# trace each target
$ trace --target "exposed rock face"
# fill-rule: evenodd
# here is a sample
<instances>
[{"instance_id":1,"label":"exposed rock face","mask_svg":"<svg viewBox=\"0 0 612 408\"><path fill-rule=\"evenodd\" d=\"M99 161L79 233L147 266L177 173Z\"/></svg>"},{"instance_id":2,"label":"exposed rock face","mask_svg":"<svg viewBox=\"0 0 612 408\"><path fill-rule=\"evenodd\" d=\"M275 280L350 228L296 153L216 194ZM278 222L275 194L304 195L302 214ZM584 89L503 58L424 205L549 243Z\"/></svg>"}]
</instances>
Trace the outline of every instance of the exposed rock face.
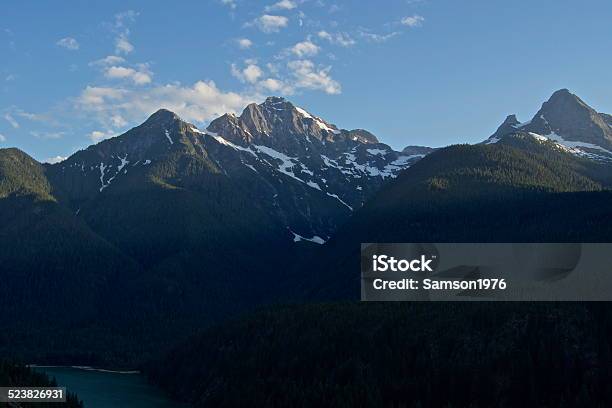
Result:
<instances>
[{"instance_id":1,"label":"exposed rock face","mask_svg":"<svg viewBox=\"0 0 612 408\"><path fill-rule=\"evenodd\" d=\"M591 143L608 149L612 149L612 129L605 118L588 105L577 96L571 93L566 89L555 92L536 114L529 125L525 126L524 130L543 135L547 135L553 132L561 136L566 140Z\"/></svg>"},{"instance_id":2,"label":"exposed rock face","mask_svg":"<svg viewBox=\"0 0 612 408\"><path fill-rule=\"evenodd\" d=\"M398 153L365 130L343 130L282 98L270 97L263 104L249 104L240 115L226 114L213 121L205 132L180 119L176 114L164 109L157 111L142 124L120 136L103 141L75 154L60 164L47 166L47 171L59 194L76 209L103 194L125 194L159 185L174 188L205 190L213 178L216 190L219 183L238 183L246 189L248 195L243 198L264 209L286 227L287 238L325 240L357 208L383 184L429 152L427 148ZM245 194L236 190L235 194Z\"/></svg>"},{"instance_id":3,"label":"exposed rock face","mask_svg":"<svg viewBox=\"0 0 612 408\"><path fill-rule=\"evenodd\" d=\"M512 133L516 131L518 125L521 123L517 120L516 115L513 114L508 116L504 121L498 128L494 134L489 138L492 140L498 140L502 137L508 134Z\"/></svg>"},{"instance_id":4,"label":"exposed rock face","mask_svg":"<svg viewBox=\"0 0 612 408\"><path fill-rule=\"evenodd\" d=\"M495 143L507 136L520 135L524 137L530 136L542 141L548 140L565 150L574 154L600 160L601 159L608 160L612 159L612 116L599 113L592 108L577 96L565 89L556 92L546 101L530 121L521 124L514 115L509 115L497 130L485 143Z\"/></svg>"}]
</instances>

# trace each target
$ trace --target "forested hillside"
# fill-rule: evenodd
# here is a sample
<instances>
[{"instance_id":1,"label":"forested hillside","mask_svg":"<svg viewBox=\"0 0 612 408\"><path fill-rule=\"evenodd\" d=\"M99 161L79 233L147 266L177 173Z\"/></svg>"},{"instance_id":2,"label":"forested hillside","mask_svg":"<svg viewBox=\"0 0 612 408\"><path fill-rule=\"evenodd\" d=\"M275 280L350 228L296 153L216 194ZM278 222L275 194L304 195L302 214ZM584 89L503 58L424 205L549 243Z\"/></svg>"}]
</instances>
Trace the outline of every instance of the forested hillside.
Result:
<instances>
[{"instance_id":1,"label":"forested hillside","mask_svg":"<svg viewBox=\"0 0 612 408\"><path fill-rule=\"evenodd\" d=\"M301 263L293 272L298 283L290 285L310 299L357 299L359 295L359 252L361 242L607 242L612 234L612 196L606 176L612 172L608 164L595 164L532 139L519 138L493 145L453 146L436 151L417 163L381 190L379 194L354 215L324 247L319 249L307 264ZM299 278L306 273L316 278L300 287Z\"/></svg>"},{"instance_id":2,"label":"forested hillside","mask_svg":"<svg viewBox=\"0 0 612 408\"><path fill-rule=\"evenodd\" d=\"M540 304L500 303L490 304L398 303L336 304L278 308L208 330L150 366L148 372L151 379L175 395L200 407L237 407L246 405L266 407L300 407L323 406L348 407L426 407L437 408L460 407L480 408L491 407L606 407L612 403L612 393L608 384L612 359L612 313L605 304Z\"/></svg>"}]
</instances>

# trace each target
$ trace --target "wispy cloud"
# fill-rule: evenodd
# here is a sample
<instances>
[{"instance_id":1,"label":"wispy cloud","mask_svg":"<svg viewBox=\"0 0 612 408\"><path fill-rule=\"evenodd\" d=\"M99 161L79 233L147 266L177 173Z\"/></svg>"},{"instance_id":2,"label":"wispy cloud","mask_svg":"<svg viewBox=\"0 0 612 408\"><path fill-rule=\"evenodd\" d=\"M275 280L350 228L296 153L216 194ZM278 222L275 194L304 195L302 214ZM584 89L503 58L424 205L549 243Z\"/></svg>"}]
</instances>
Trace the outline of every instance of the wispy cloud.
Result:
<instances>
[{"instance_id":1,"label":"wispy cloud","mask_svg":"<svg viewBox=\"0 0 612 408\"><path fill-rule=\"evenodd\" d=\"M18 123L10 113L5 113L4 115L4 119L14 128L16 129L20 127L19 123Z\"/></svg>"},{"instance_id":2,"label":"wispy cloud","mask_svg":"<svg viewBox=\"0 0 612 408\"><path fill-rule=\"evenodd\" d=\"M385 42L401 34L399 31L396 31L385 34L380 34L363 31L362 32L361 30L360 35L367 40L372 42L381 43Z\"/></svg>"},{"instance_id":3,"label":"wispy cloud","mask_svg":"<svg viewBox=\"0 0 612 408\"><path fill-rule=\"evenodd\" d=\"M330 42L330 43L344 47L348 47L352 46L356 44L356 42L349 34L345 33L337 33L333 34L323 30L317 33L318 37L325 40Z\"/></svg>"},{"instance_id":4,"label":"wispy cloud","mask_svg":"<svg viewBox=\"0 0 612 408\"><path fill-rule=\"evenodd\" d=\"M129 40L130 31L128 25L133 22L138 17L139 13L133 10L129 10L118 13L114 16L114 22L111 30L116 33L115 44L115 53L127 55L133 51L134 47Z\"/></svg>"},{"instance_id":5,"label":"wispy cloud","mask_svg":"<svg viewBox=\"0 0 612 408\"><path fill-rule=\"evenodd\" d=\"M237 6L236 1L234 0L220 0L221 4L222 4L231 8L231 9L235 9Z\"/></svg>"},{"instance_id":6,"label":"wispy cloud","mask_svg":"<svg viewBox=\"0 0 612 408\"><path fill-rule=\"evenodd\" d=\"M39 139L50 140L58 139L62 138L65 134L65 132L57 132L37 131L31 131L30 134L35 137Z\"/></svg>"},{"instance_id":7,"label":"wispy cloud","mask_svg":"<svg viewBox=\"0 0 612 408\"><path fill-rule=\"evenodd\" d=\"M6 142L7 138L2 134L0 134L0 142Z\"/></svg>"},{"instance_id":8,"label":"wispy cloud","mask_svg":"<svg viewBox=\"0 0 612 408\"><path fill-rule=\"evenodd\" d=\"M421 26L425 19L423 16L417 15L411 15L413 16L408 16L401 19L401 24L410 27L417 27Z\"/></svg>"},{"instance_id":9,"label":"wispy cloud","mask_svg":"<svg viewBox=\"0 0 612 408\"><path fill-rule=\"evenodd\" d=\"M61 39L56 42L56 45L71 51L77 50L81 47L80 46L77 40L71 37L66 37Z\"/></svg>"},{"instance_id":10,"label":"wispy cloud","mask_svg":"<svg viewBox=\"0 0 612 408\"><path fill-rule=\"evenodd\" d=\"M118 54L127 54L131 53L134 49L134 46L130 43L128 39L127 34L121 34L116 38L115 45L115 52Z\"/></svg>"}]
</instances>

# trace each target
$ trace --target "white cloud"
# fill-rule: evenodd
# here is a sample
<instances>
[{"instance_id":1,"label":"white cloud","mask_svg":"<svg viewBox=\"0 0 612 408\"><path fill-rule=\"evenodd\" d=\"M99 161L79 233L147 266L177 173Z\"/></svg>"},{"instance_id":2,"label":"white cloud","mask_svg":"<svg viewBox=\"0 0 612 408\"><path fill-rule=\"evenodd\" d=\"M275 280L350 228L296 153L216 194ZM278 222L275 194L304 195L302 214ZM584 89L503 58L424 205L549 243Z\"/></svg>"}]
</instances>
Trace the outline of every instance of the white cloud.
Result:
<instances>
[{"instance_id":1,"label":"white cloud","mask_svg":"<svg viewBox=\"0 0 612 408\"><path fill-rule=\"evenodd\" d=\"M300 42L294 45L291 49L292 53L299 57L312 56L316 55L320 49L317 45L308 40L306 41Z\"/></svg>"},{"instance_id":2,"label":"white cloud","mask_svg":"<svg viewBox=\"0 0 612 408\"><path fill-rule=\"evenodd\" d=\"M69 50L78 50L80 46L77 40L71 37L66 37L57 41L56 44L57 45L61 47L65 48Z\"/></svg>"},{"instance_id":3,"label":"white cloud","mask_svg":"<svg viewBox=\"0 0 612 408\"><path fill-rule=\"evenodd\" d=\"M17 76L13 74L10 74L5 77L5 81L10 82L10 81L14 81L17 77Z\"/></svg>"},{"instance_id":4,"label":"white cloud","mask_svg":"<svg viewBox=\"0 0 612 408\"><path fill-rule=\"evenodd\" d=\"M272 5L266 6L265 9L266 12L270 11L279 10L290 10L296 8L297 6L295 2L290 0L282 0Z\"/></svg>"},{"instance_id":5,"label":"white cloud","mask_svg":"<svg viewBox=\"0 0 612 408\"><path fill-rule=\"evenodd\" d=\"M247 81L253 83L257 81L263 74L262 70L256 65L248 65L243 71L244 76Z\"/></svg>"},{"instance_id":6,"label":"white cloud","mask_svg":"<svg viewBox=\"0 0 612 408\"><path fill-rule=\"evenodd\" d=\"M259 90L268 93L273 93L285 95L290 95L294 93L294 89L291 85L286 83L281 80L273 78L268 78L261 81L257 84Z\"/></svg>"},{"instance_id":7,"label":"white cloud","mask_svg":"<svg viewBox=\"0 0 612 408\"><path fill-rule=\"evenodd\" d=\"M327 40L331 42L333 38L333 36L329 33L327 31L321 30L323 31L319 31L318 34L319 38L321 38Z\"/></svg>"},{"instance_id":8,"label":"white cloud","mask_svg":"<svg viewBox=\"0 0 612 408\"><path fill-rule=\"evenodd\" d=\"M3 134L0 134L0 142L6 142L7 139L6 138Z\"/></svg>"},{"instance_id":9,"label":"white cloud","mask_svg":"<svg viewBox=\"0 0 612 408\"><path fill-rule=\"evenodd\" d=\"M20 126L18 122L8 113L7 112L4 116L4 119L14 128L19 128Z\"/></svg>"},{"instance_id":10,"label":"white cloud","mask_svg":"<svg viewBox=\"0 0 612 408\"><path fill-rule=\"evenodd\" d=\"M101 59L89 63L90 66L94 66L101 65L99 66L114 65L120 64L126 61L123 57L113 55L109 55Z\"/></svg>"},{"instance_id":11,"label":"white cloud","mask_svg":"<svg viewBox=\"0 0 612 408\"><path fill-rule=\"evenodd\" d=\"M271 15L265 14L253 20L254 21L248 25L254 25L258 27L262 32L267 33L272 33L279 32L283 28L287 27L288 23L288 18L283 16Z\"/></svg>"},{"instance_id":12,"label":"white cloud","mask_svg":"<svg viewBox=\"0 0 612 408\"><path fill-rule=\"evenodd\" d=\"M191 86L183 86L177 83L131 90L119 88L87 87L76 100L76 108L91 115L106 129L117 128L117 116L130 123L138 123L154 112L161 108L165 108L175 112L187 121L202 123L208 121L228 112L235 112L258 98L254 96L248 96L232 92L222 92L213 81L198 81Z\"/></svg>"},{"instance_id":13,"label":"white cloud","mask_svg":"<svg viewBox=\"0 0 612 408\"><path fill-rule=\"evenodd\" d=\"M248 64L245 68L241 70L233 63L231 67L231 72L233 76L234 76L243 82L247 82L252 84L257 82L259 78L264 74L261 68L254 64Z\"/></svg>"},{"instance_id":14,"label":"white cloud","mask_svg":"<svg viewBox=\"0 0 612 408\"><path fill-rule=\"evenodd\" d=\"M261 82L261 86L265 88L267 90L272 92L276 92L280 91L283 87L283 83L277 79L269 78Z\"/></svg>"},{"instance_id":15,"label":"white cloud","mask_svg":"<svg viewBox=\"0 0 612 408\"><path fill-rule=\"evenodd\" d=\"M249 49L253 44L253 43L250 39L246 38L241 38L236 40L237 43L239 48L242 49Z\"/></svg>"},{"instance_id":16,"label":"white cloud","mask_svg":"<svg viewBox=\"0 0 612 408\"><path fill-rule=\"evenodd\" d=\"M129 42L127 35L127 33L125 33L120 35L116 38L115 47L115 52L118 54L128 54L132 52L134 50L134 46Z\"/></svg>"},{"instance_id":17,"label":"white cloud","mask_svg":"<svg viewBox=\"0 0 612 408\"><path fill-rule=\"evenodd\" d=\"M425 18L419 15L415 15L411 16L408 16L401 19L401 24L402 24L409 27L417 27L422 25L422 24L425 20Z\"/></svg>"},{"instance_id":18,"label":"white cloud","mask_svg":"<svg viewBox=\"0 0 612 408\"><path fill-rule=\"evenodd\" d=\"M128 78L132 76L135 72L135 70L131 68L128 68L120 66L111 66L106 70L105 75L106 77L111 78Z\"/></svg>"},{"instance_id":19,"label":"white cloud","mask_svg":"<svg viewBox=\"0 0 612 408\"><path fill-rule=\"evenodd\" d=\"M111 131L101 131L95 130L97 131L92 131L89 136L89 137L91 141L96 143L100 141L111 137L115 134Z\"/></svg>"},{"instance_id":20,"label":"white cloud","mask_svg":"<svg viewBox=\"0 0 612 408\"><path fill-rule=\"evenodd\" d=\"M296 60L288 62L287 66L295 80L295 87L316 90L321 90L329 94L337 94L341 93L341 85L329 75L331 67L321 68L317 68L311 60Z\"/></svg>"},{"instance_id":21,"label":"white cloud","mask_svg":"<svg viewBox=\"0 0 612 408\"><path fill-rule=\"evenodd\" d=\"M134 70L136 69L120 66L112 66L107 68L104 74L107 78L112 79L127 79L131 80L134 84L139 85L144 85L150 83L152 80L152 73L145 68L141 70Z\"/></svg>"},{"instance_id":22,"label":"white cloud","mask_svg":"<svg viewBox=\"0 0 612 408\"><path fill-rule=\"evenodd\" d=\"M67 157L57 155L59 156L48 158L43 161L44 163L55 164L59 163L67 159Z\"/></svg>"},{"instance_id":23,"label":"white cloud","mask_svg":"<svg viewBox=\"0 0 612 408\"><path fill-rule=\"evenodd\" d=\"M332 34L326 31L319 31L317 35L322 39L326 40L333 44L339 45L343 47L348 47L356 44L356 42L349 34L345 33L340 33Z\"/></svg>"}]
</instances>

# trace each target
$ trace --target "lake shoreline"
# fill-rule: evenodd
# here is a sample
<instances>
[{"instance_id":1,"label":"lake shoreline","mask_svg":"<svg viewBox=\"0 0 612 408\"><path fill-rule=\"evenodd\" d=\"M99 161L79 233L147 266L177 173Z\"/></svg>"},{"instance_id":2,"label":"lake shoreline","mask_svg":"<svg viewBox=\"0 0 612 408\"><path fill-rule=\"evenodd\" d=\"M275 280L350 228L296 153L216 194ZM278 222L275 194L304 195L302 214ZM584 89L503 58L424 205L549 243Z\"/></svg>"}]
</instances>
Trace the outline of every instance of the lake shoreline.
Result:
<instances>
[{"instance_id":1,"label":"lake shoreline","mask_svg":"<svg viewBox=\"0 0 612 408\"><path fill-rule=\"evenodd\" d=\"M39 365L31 364L31 369L42 372L55 379L59 386L65 387L69 391L75 393L87 408L114 408L118 407L141 408L187 408L188 406L181 402L175 400L162 389L148 382L146 377L139 371L134 370L126 371L111 370L86 366Z\"/></svg>"},{"instance_id":2,"label":"lake shoreline","mask_svg":"<svg viewBox=\"0 0 612 408\"><path fill-rule=\"evenodd\" d=\"M138 370L113 370L88 366L70 365L46 365L28 364L27 367L34 369L38 368L42 369L53 368L69 368L87 371L92 371L108 373L117 374L144 374Z\"/></svg>"}]
</instances>

